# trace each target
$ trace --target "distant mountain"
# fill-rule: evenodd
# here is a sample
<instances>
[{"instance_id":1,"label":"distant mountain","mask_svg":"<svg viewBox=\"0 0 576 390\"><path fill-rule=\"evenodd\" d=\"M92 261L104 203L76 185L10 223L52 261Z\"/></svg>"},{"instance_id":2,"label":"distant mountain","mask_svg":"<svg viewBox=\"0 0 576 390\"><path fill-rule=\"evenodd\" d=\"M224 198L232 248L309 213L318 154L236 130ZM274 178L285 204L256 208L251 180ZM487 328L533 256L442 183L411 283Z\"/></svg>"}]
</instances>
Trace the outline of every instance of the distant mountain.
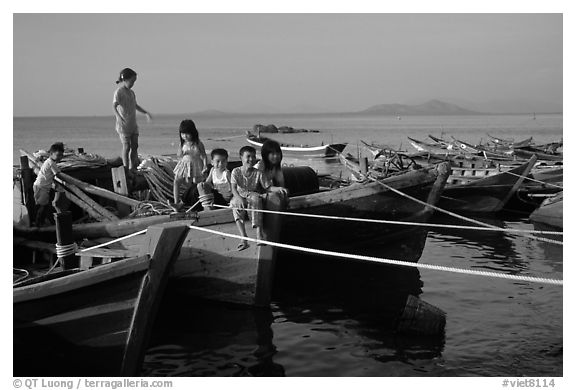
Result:
<instances>
[{"instance_id":1,"label":"distant mountain","mask_svg":"<svg viewBox=\"0 0 576 390\"><path fill-rule=\"evenodd\" d=\"M231 113L213 109L208 109L210 110L205 110L196 112L191 115L198 116L203 116L216 117L229 116L234 115Z\"/></svg>"},{"instance_id":2,"label":"distant mountain","mask_svg":"<svg viewBox=\"0 0 576 390\"><path fill-rule=\"evenodd\" d=\"M482 113L462 108L456 105L436 100L431 100L423 104L416 105L394 104L382 104L373 106L359 112L357 113L366 114L389 115L463 115L480 114Z\"/></svg>"}]
</instances>

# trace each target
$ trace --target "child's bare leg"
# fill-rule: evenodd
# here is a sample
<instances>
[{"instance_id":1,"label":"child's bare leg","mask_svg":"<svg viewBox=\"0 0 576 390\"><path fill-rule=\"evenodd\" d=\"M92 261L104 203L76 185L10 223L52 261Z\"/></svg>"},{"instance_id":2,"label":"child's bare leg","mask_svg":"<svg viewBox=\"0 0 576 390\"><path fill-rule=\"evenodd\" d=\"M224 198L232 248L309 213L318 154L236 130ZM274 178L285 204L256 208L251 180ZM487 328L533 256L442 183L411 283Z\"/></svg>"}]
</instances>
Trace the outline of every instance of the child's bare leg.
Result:
<instances>
[{"instance_id":1,"label":"child's bare leg","mask_svg":"<svg viewBox=\"0 0 576 390\"><path fill-rule=\"evenodd\" d=\"M138 135L135 134L131 136L130 145L130 150L129 154L130 160L130 171L134 172L136 171L139 164L138 155Z\"/></svg>"},{"instance_id":2,"label":"child's bare leg","mask_svg":"<svg viewBox=\"0 0 576 390\"><path fill-rule=\"evenodd\" d=\"M243 220L238 219L235 221L241 236L243 237L247 237L247 234L245 229L245 225ZM248 241L246 240L242 240L237 247L239 251L240 251L249 247Z\"/></svg>"},{"instance_id":3,"label":"child's bare leg","mask_svg":"<svg viewBox=\"0 0 576 390\"><path fill-rule=\"evenodd\" d=\"M122 146L122 156L123 166L127 169L131 168L130 167L130 155L129 157L130 150L130 146L127 142L123 141Z\"/></svg>"},{"instance_id":4,"label":"child's bare leg","mask_svg":"<svg viewBox=\"0 0 576 390\"><path fill-rule=\"evenodd\" d=\"M179 190L183 180L180 178L176 178L174 181L173 189L173 193L174 203L177 204L181 201L180 200Z\"/></svg>"}]
</instances>

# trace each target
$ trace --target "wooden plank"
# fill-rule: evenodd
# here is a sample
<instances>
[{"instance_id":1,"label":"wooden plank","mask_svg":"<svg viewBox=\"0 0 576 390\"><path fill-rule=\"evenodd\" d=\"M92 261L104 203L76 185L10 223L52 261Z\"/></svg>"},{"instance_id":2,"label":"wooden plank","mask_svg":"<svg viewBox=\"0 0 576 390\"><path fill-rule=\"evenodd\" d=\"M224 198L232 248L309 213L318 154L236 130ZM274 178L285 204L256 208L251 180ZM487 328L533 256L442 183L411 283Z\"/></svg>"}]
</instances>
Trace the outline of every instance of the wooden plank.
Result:
<instances>
[{"instance_id":1,"label":"wooden plank","mask_svg":"<svg viewBox=\"0 0 576 390\"><path fill-rule=\"evenodd\" d=\"M167 279L167 268L176 260L182 244L189 230L187 226L164 224L150 227L147 233L147 246L142 248L142 252L149 252L151 257L150 267L147 276L142 282L136 310L129 329L127 343L120 373L121 376L132 376L137 375L143 361L145 345L150 333L165 287Z\"/></svg>"},{"instance_id":2,"label":"wooden plank","mask_svg":"<svg viewBox=\"0 0 576 390\"><path fill-rule=\"evenodd\" d=\"M13 295L13 303L17 303L37 299L70 291L80 288L96 284L125 275L140 271L147 268L150 260L148 255L115 262L105 267L96 267L87 271L83 271L59 278L20 287L14 288Z\"/></svg>"},{"instance_id":3,"label":"wooden plank","mask_svg":"<svg viewBox=\"0 0 576 390\"><path fill-rule=\"evenodd\" d=\"M498 205L498 210L501 210L508 201L516 192L524 181L524 178L528 176L532 168L537 160L537 158L534 154L526 165L521 175L515 183L508 194L502 199Z\"/></svg>"},{"instance_id":4,"label":"wooden plank","mask_svg":"<svg viewBox=\"0 0 576 390\"><path fill-rule=\"evenodd\" d=\"M122 167L111 168L112 179L114 192L121 195L128 196L129 194L128 185L126 177L126 172L124 166L120 166ZM117 209L121 218L128 215L131 213L131 208L127 205L121 202L117 202Z\"/></svg>"},{"instance_id":5,"label":"wooden plank","mask_svg":"<svg viewBox=\"0 0 576 390\"><path fill-rule=\"evenodd\" d=\"M29 219L30 226L35 219L35 202L33 190L33 170L29 166L29 161L27 156L21 156L20 159L21 172L22 194L24 199L24 203L28 213Z\"/></svg>"},{"instance_id":6,"label":"wooden plank","mask_svg":"<svg viewBox=\"0 0 576 390\"><path fill-rule=\"evenodd\" d=\"M68 183L74 184L81 189L86 192L108 199L123 203L132 207L138 206L140 202L138 201L107 190L84 182L62 172L58 174L61 179ZM20 148L20 153L28 157L32 161L37 164L36 160L33 155L26 151Z\"/></svg>"},{"instance_id":7,"label":"wooden plank","mask_svg":"<svg viewBox=\"0 0 576 390\"><path fill-rule=\"evenodd\" d=\"M118 217L108 210L96 202L88 196L75 185L70 183L63 183L63 187L70 191L84 202L89 207L82 207L92 215L89 211L90 208L96 212L102 216L97 220L105 220L114 221L119 219Z\"/></svg>"}]
</instances>

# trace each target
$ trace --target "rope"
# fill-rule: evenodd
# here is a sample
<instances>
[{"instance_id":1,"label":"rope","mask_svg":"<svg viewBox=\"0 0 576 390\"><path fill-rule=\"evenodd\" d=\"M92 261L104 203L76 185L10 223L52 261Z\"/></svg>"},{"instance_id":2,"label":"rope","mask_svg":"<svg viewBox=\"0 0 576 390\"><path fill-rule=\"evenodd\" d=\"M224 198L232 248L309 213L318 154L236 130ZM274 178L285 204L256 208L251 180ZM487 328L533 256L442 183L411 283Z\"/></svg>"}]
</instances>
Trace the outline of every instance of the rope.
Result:
<instances>
[{"instance_id":1,"label":"rope","mask_svg":"<svg viewBox=\"0 0 576 390\"><path fill-rule=\"evenodd\" d=\"M266 213L283 215L335 220L340 220L358 222L405 225L411 226L434 227L438 228L459 229L467 230L490 231L509 233L532 234L563 235L563 232L551 231L532 230L530 231L522 229L511 229L495 227L464 226L460 225L451 225L404 221L367 219L351 217L345 217L291 212L287 212L259 209L254 210L256 211ZM230 209L239 209L238 207L217 205L216 204L212 206L214 207Z\"/></svg>"},{"instance_id":2,"label":"rope","mask_svg":"<svg viewBox=\"0 0 576 390\"><path fill-rule=\"evenodd\" d=\"M65 245L61 245L57 243L56 244L56 253L58 258L62 258L67 256L74 255L77 251L78 248L76 243L74 241L73 243Z\"/></svg>"},{"instance_id":3,"label":"rope","mask_svg":"<svg viewBox=\"0 0 576 390\"><path fill-rule=\"evenodd\" d=\"M520 175L513 173L509 171L504 172L506 173L515 176L524 178L524 180L528 180L536 182L544 185L558 188L563 189L563 188L564 187L549 183L548 183L535 179Z\"/></svg>"},{"instance_id":4,"label":"rope","mask_svg":"<svg viewBox=\"0 0 576 390\"><path fill-rule=\"evenodd\" d=\"M24 275L20 277L15 281L13 281L13 285L14 285L24 280L29 277L29 273L27 270L23 269L15 268L13 266L13 271L24 273Z\"/></svg>"},{"instance_id":5,"label":"rope","mask_svg":"<svg viewBox=\"0 0 576 390\"><path fill-rule=\"evenodd\" d=\"M189 224L189 228L226 237L253 242L296 251L321 255L363 261L403 266L464 274L480 276L486 276L512 280L518 281L535 282L554 285L563 285L563 280L517 275L512 275L500 273L467 269L436 265L432 264L416 263L406 261L389 259L330 251L279 243L265 240L261 240L213 230Z\"/></svg>"},{"instance_id":6,"label":"rope","mask_svg":"<svg viewBox=\"0 0 576 390\"><path fill-rule=\"evenodd\" d=\"M80 250L78 253L82 253L85 252L102 247L106 246L110 244L124 240L144 233L148 230L146 229L121 237L117 239L91 247Z\"/></svg>"},{"instance_id":7,"label":"rope","mask_svg":"<svg viewBox=\"0 0 576 390\"><path fill-rule=\"evenodd\" d=\"M203 194L199 196L199 201L202 205L204 209L205 208L213 206L214 200L214 194L212 193L206 193L208 194Z\"/></svg>"}]
</instances>

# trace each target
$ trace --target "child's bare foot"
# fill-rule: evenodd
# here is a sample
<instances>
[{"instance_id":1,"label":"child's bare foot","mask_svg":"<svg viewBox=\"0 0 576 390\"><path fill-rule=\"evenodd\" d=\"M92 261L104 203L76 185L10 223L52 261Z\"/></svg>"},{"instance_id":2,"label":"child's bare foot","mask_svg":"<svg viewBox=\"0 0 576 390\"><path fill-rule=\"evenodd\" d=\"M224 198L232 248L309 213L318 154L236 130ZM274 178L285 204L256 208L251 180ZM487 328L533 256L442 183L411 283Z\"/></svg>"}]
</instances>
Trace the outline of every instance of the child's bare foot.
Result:
<instances>
[{"instance_id":1,"label":"child's bare foot","mask_svg":"<svg viewBox=\"0 0 576 390\"><path fill-rule=\"evenodd\" d=\"M256 236L257 241L258 241L256 245L259 246L265 246L266 244L260 241L264 240L263 239L260 229L261 228L258 228L257 233L257 238Z\"/></svg>"},{"instance_id":2,"label":"child's bare foot","mask_svg":"<svg viewBox=\"0 0 576 390\"><path fill-rule=\"evenodd\" d=\"M237 247L237 250L240 251L247 249L249 246L248 242L244 240L240 242Z\"/></svg>"}]
</instances>

